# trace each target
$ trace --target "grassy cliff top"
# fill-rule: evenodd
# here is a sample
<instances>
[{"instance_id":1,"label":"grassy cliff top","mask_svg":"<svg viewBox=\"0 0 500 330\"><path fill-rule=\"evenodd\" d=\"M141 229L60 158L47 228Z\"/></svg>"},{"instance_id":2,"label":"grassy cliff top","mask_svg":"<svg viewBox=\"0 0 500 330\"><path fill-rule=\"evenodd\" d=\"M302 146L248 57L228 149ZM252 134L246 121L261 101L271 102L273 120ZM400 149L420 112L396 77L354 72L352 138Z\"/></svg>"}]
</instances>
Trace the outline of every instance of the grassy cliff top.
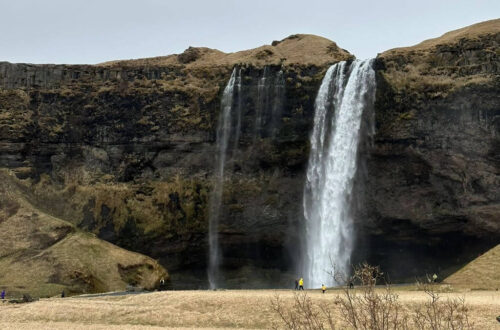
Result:
<instances>
[{"instance_id":1,"label":"grassy cliff top","mask_svg":"<svg viewBox=\"0 0 500 330\"><path fill-rule=\"evenodd\" d=\"M424 41L414 46L392 49L378 55L377 59L383 68L383 77L392 87L393 91L417 95L416 99L422 99L423 94L433 99L446 97L452 93L467 87L476 86L492 88L497 78L498 58L498 49L500 41L500 18L476 24L446 33L440 37Z\"/></svg>"},{"instance_id":2,"label":"grassy cliff top","mask_svg":"<svg viewBox=\"0 0 500 330\"><path fill-rule=\"evenodd\" d=\"M191 47L181 54L140 59L106 62L98 65L103 66L154 66L185 65L189 67L226 66L232 66L236 64L252 64L258 66L273 64L279 64L290 65L295 64L316 65L320 66L348 59L355 57L342 48L338 47L336 43L328 39L314 35L304 34L296 34L288 37L280 41L275 41L270 45L266 45L256 48L233 53L226 53L213 49L201 47L195 48Z\"/></svg>"},{"instance_id":3,"label":"grassy cliff top","mask_svg":"<svg viewBox=\"0 0 500 330\"><path fill-rule=\"evenodd\" d=\"M482 36L500 34L500 19L496 19L492 20L486 21L448 32L439 37L426 40L413 46L396 48L388 50L380 54L381 57L389 56L412 51L421 51L433 48L439 45L448 45L457 43L462 39L475 39Z\"/></svg>"}]
</instances>

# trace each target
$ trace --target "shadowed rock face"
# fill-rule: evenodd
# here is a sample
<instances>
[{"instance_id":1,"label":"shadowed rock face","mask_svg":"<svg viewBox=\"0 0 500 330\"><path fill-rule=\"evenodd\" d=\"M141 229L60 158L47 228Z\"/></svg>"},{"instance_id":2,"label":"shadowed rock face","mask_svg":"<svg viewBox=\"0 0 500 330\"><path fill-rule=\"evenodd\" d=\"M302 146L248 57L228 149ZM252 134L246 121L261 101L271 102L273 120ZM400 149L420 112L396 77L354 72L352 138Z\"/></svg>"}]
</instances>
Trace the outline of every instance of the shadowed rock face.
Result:
<instances>
[{"instance_id":1,"label":"shadowed rock face","mask_svg":"<svg viewBox=\"0 0 500 330\"><path fill-rule=\"evenodd\" d=\"M220 242L224 259L222 267L228 287L286 286L293 282L294 262L300 255L299 238L302 226L302 193L313 115L313 102L323 75L329 65L353 57L332 43L309 36L297 35L270 46L240 53L226 54L207 49L189 49L184 55L141 60L115 62L97 66L35 65L0 63L0 166L12 170L19 179L27 199L46 213L56 216L122 247L156 258L167 268L175 287L206 287L208 204L215 154L215 133L222 91L235 65L242 69L241 139L227 164L221 215ZM406 49L384 53L377 60L376 134L373 146L361 148L367 156L360 201L358 250L354 259L366 258L382 265L399 278L407 278L422 270L413 265L424 260L433 270L435 265L428 262L439 252L438 262L449 261L449 265L461 264L468 256L499 240L498 180L499 128L498 61L494 49L498 49L498 32L412 50ZM273 122L272 134L256 134L255 123L258 104L258 85L266 66L270 77L275 77L282 69L286 95L278 121ZM300 56L303 49L314 49L313 56Z\"/></svg>"}]
</instances>

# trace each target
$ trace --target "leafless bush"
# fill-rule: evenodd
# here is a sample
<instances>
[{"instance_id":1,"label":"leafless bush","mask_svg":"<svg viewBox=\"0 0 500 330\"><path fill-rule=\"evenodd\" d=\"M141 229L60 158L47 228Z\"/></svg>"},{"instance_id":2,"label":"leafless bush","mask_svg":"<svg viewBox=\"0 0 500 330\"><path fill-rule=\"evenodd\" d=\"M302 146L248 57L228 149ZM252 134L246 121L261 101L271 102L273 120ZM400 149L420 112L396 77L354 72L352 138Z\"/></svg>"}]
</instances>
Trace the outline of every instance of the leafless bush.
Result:
<instances>
[{"instance_id":1,"label":"leafless bush","mask_svg":"<svg viewBox=\"0 0 500 330\"><path fill-rule=\"evenodd\" d=\"M340 295L334 301L337 311L336 315L347 325L355 329L377 330L404 329L442 330L447 329L459 330L468 329L474 329L469 317L470 309L465 303L465 298L441 300L435 285L432 281L417 282L417 286L423 290L431 298L425 303L407 307L402 305L397 294L392 289L388 283L381 289L375 289L377 281L381 279L383 275L378 266L372 266L365 263L358 266L353 267L352 275L348 277L344 275L334 271L334 275L337 283L350 283L357 282L361 286L356 290L351 290L348 285L343 288ZM293 307L287 307L277 295L273 301L272 307L279 316L285 328L297 330L328 329L335 329L334 314L335 310L325 305L315 306L307 294L295 294Z\"/></svg>"},{"instance_id":2,"label":"leafless bush","mask_svg":"<svg viewBox=\"0 0 500 330\"><path fill-rule=\"evenodd\" d=\"M294 302L292 308L287 307L284 301L277 295L273 299L271 304L273 309L279 316L285 329L298 330L324 330L328 329L335 330L335 324L332 315L332 311L326 306L320 306L316 307L306 293L298 293L294 295ZM280 325L275 325L273 329L280 329Z\"/></svg>"},{"instance_id":3,"label":"leafless bush","mask_svg":"<svg viewBox=\"0 0 500 330\"><path fill-rule=\"evenodd\" d=\"M417 282L417 286L427 294L430 299L423 304L415 306L413 320L415 327L419 329L432 330L461 329L473 329L474 325L469 318L470 309L465 303L465 298L451 299L442 300L437 290L437 285L428 280L427 283L423 282Z\"/></svg>"},{"instance_id":4,"label":"leafless bush","mask_svg":"<svg viewBox=\"0 0 500 330\"><path fill-rule=\"evenodd\" d=\"M355 329L371 329L375 330L396 329L409 329L409 318L407 312L398 300L398 295L392 291L390 285L386 285L383 291L379 293L375 291L375 287L377 280L381 278L383 274L377 266L372 266L365 263L353 268L353 274L349 281L358 281L362 284L360 292L347 288L343 289L343 294L336 299L336 303L340 309L340 318Z\"/></svg>"}]
</instances>

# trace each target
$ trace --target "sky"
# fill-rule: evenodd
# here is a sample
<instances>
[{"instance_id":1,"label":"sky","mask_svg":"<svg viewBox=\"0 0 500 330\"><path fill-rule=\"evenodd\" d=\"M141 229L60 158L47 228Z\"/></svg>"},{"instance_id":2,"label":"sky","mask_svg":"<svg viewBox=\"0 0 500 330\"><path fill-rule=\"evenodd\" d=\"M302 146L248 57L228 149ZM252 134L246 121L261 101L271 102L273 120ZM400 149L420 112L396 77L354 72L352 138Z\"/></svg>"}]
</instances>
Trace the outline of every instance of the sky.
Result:
<instances>
[{"instance_id":1,"label":"sky","mask_svg":"<svg viewBox=\"0 0 500 330\"><path fill-rule=\"evenodd\" d=\"M0 60L18 63L84 63L93 64L111 60L149 57L180 53L189 46L203 46L230 52L258 47L297 33L315 34L328 38L361 59L374 57L380 52L397 47L413 45L427 39L437 37L448 31L483 21L500 17L500 0L358 0L211 0L0 0Z\"/></svg>"}]
</instances>

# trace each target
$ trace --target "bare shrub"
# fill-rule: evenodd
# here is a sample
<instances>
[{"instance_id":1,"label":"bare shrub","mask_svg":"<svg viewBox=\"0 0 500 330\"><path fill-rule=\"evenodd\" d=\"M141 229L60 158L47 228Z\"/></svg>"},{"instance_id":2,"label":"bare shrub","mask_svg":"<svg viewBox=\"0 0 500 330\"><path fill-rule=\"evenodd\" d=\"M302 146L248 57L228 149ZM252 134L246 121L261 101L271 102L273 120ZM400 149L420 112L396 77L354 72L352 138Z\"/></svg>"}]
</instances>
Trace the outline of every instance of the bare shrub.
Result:
<instances>
[{"instance_id":1,"label":"bare shrub","mask_svg":"<svg viewBox=\"0 0 500 330\"><path fill-rule=\"evenodd\" d=\"M417 287L424 291L428 295L430 299L423 304L417 305L414 308L413 322L416 328L428 330L465 329L472 329L475 327L469 318L470 309L465 303L465 297L454 299L450 299L442 300L438 291L437 285L431 281L429 275L427 282L417 282Z\"/></svg>"},{"instance_id":2,"label":"bare shrub","mask_svg":"<svg viewBox=\"0 0 500 330\"><path fill-rule=\"evenodd\" d=\"M340 318L355 329L372 329L376 330L395 329L409 329L409 318L407 312L398 300L398 295L392 291L390 285L386 285L383 291L379 293L375 291L375 287L377 280L381 278L383 274L377 266L372 266L365 263L353 268L353 274L349 280L351 282L358 281L362 284L360 292L346 288L343 289L343 294L336 299L336 303L340 309Z\"/></svg>"},{"instance_id":3,"label":"bare shrub","mask_svg":"<svg viewBox=\"0 0 500 330\"><path fill-rule=\"evenodd\" d=\"M383 274L378 267L364 263L353 268L352 276L348 277L337 272L333 271L337 283L345 283L340 295L335 298L335 310L326 305L315 306L311 299L304 293L295 295L293 307L286 306L279 296L275 296L271 306L279 316L283 326L288 329L306 330L313 329L335 329L334 314L338 316L346 325L355 329L375 330L406 329L440 330L449 329L457 330L468 329L474 329L469 317L470 309L465 303L465 298L441 300L437 289L437 285L428 278L427 282L417 282L417 286L431 298L424 303L407 306L398 301L399 297L392 289L389 283L382 288L376 289L376 283L382 279ZM349 288L349 283L360 283L359 289L353 290Z\"/></svg>"},{"instance_id":4,"label":"bare shrub","mask_svg":"<svg viewBox=\"0 0 500 330\"><path fill-rule=\"evenodd\" d=\"M306 293L298 293L294 295L293 307L291 308L287 307L284 301L277 295L274 298L271 303L272 308L279 316L285 329L298 330L324 330L328 329L335 330L335 324L332 315L332 311L326 306L315 306L310 298ZM280 325L274 325L272 329L280 329Z\"/></svg>"}]
</instances>

